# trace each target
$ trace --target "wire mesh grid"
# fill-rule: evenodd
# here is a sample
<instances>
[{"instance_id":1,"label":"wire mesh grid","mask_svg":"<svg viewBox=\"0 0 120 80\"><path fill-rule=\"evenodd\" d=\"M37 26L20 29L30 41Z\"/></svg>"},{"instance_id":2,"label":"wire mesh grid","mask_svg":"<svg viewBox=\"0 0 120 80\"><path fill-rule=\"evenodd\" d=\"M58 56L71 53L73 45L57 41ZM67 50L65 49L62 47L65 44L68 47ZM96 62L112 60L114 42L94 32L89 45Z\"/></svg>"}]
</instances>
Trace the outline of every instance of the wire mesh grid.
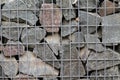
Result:
<instances>
[{"instance_id":1,"label":"wire mesh grid","mask_svg":"<svg viewBox=\"0 0 120 80\"><path fill-rule=\"evenodd\" d=\"M119 12L120 0L0 0L0 6L1 4L0 13L0 80L120 80L120 43L119 45L120 39L120 14Z\"/></svg>"}]
</instances>

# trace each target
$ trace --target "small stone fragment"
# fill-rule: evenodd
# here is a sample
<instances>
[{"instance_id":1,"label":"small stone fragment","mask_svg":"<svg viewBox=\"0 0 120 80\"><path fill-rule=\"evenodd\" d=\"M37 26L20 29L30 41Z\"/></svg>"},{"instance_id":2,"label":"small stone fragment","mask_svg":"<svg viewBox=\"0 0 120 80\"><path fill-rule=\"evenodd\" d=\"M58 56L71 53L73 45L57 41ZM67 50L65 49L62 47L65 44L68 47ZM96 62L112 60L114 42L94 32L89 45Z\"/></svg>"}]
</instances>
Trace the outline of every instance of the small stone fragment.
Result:
<instances>
[{"instance_id":1,"label":"small stone fragment","mask_svg":"<svg viewBox=\"0 0 120 80\"><path fill-rule=\"evenodd\" d=\"M57 56L58 54L59 49L60 51L60 35L58 33L54 33L56 34L48 35L49 36L45 37L45 40L48 44L52 50Z\"/></svg>"},{"instance_id":2,"label":"small stone fragment","mask_svg":"<svg viewBox=\"0 0 120 80\"><path fill-rule=\"evenodd\" d=\"M4 47L2 43L2 41L0 41L0 51L3 51Z\"/></svg>"},{"instance_id":3,"label":"small stone fragment","mask_svg":"<svg viewBox=\"0 0 120 80\"><path fill-rule=\"evenodd\" d=\"M41 44L37 44L34 49L33 51L35 54L37 56L44 61L49 64L53 67L58 68L60 68L60 64L52 51L47 44L48 43L39 43Z\"/></svg>"},{"instance_id":4,"label":"small stone fragment","mask_svg":"<svg viewBox=\"0 0 120 80\"><path fill-rule=\"evenodd\" d=\"M41 7L42 11L40 11L40 18L39 16L40 22L44 28L45 28L47 32L58 32L59 30L60 24L62 20L62 10L61 12L60 8L59 8L54 4L50 4L46 3L41 5L43 6Z\"/></svg>"},{"instance_id":5,"label":"small stone fragment","mask_svg":"<svg viewBox=\"0 0 120 80\"><path fill-rule=\"evenodd\" d=\"M28 51L24 54L26 55L20 56L19 63L19 71L25 74L32 75L35 77L40 76L57 76L59 72L57 72L59 71L55 69L51 66L42 61L41 59L37 58L36 57L34 54L34 53Z\"/></svg>"},{"instance_id":6,"label":"small stone fragment","mask_svg":"<svg viewBox=\"0 0 120 80\"><path fill-rule=\"evenodd\" d=\"M117 45L120 41L120 34L119 36L120 32L120 27L119 26L120 22L119 18L120 20L120 13L115 14L106 16L105 16L101 19L103 19L102 22L102 27L103 25L102 30L102 43L107 46Z\"/></svg>"},{"instance_id":7,"label":"small stone fragment","mask_svg":"<svg viewBox=\"0 0 120 80\"><path fill-rule=\"evenodd\" d=\"M61 24L61 36L64 37L69 35L73 33L78 30L78 23L74 20L70 20L72 21L64 21L62 26Z\"/></svg>"},{"instance_id":8,"label":"small stone fragment","mask_svg":"<svg viewBox=\"0 0 120 80\"><path fill-rule=\"evenodd\" d=\"M66 20L70 20L76 17L76 15L74 7L73 8L72 3L75 1L73 0L56 0L56 4L62 9L62 13L63 15Z\"/></svg>"},{"instance_id":9,"label":"small stone fragment","mask_svg":"<svg viewBox=\"0 0 120 80\"><path fill-rule=\"evenodd\" d=\"M106 1L103 1L101 7L98 8L100 8L98 12L99 12L100 16L104 16L115 13L116 11L117 4L112 2L108 0L104 0Z\"/></svg>"},{"instance_id":10,"label":"small stone fragment","mask_svg":"<svg viewBox=\"0 0 120 80\"><path fill-rule=\"evenodd\" d=\"M36 44L40 42L45 36L46 35L46 31L44 29L38 28L33 28L27 29L25 28L22 32L21 39L24 44L30 46L28 47L34 48Z\"/></svg>"},{"instance_id":11,"label":"small stone fragment","mask_svg":"<svg viewBox=\"0 0 120 80\"><path fill-rule=\"evenodd\" d=\"M25 51L25 48L21 42L17 41L8 41L6 45L3 50L4 54L4 55L8 57L9 55L9 57L12 56L19 55L23 55Z\"/></svg>"},{"instance_id":12,"label":"small stone fragment","mask_svg":"<svg viewBox=\"0 0 120 80\"><path fill-rule=\"evenodd\" d=\"M104 48L100 42L100 41L97 36L92 34L87 34L89 35L85 35L85 42L87 42L86 46L87 44L87 48L91 49L97 52L103 52L104 50Z\"/></svg>"},{"instance_id":13,"label":"small stone fragment","mask_svg":"<svg viewBox=\"0 0 120 80\"><path fill-rule=\"evenodd\" d=\"M97 79L100 80L119 80L119 76L117 75L119 75L119 71L118 66L113 66L113 67L105 69L99 70L92 72L90 76L94 76L95 77L90 77L90 80L96 80L96 75L97 77Z\"/></svg>"},{"instance_id":14,"label":"small stone fragment","mask_svg":"<svg viewBox=\"0 0 120 80\"><path fill-rule=\"evenodd\" d=\"M88 71L95 70L105 69L116 65L120 64L120 54L110 49L106 49L103 53L100 53L92 52L88 58L88 60L86 66Z\"/></svg>"},{"instance_id":15,"label":"small stone fragment","mask_svg":"<svg viewBox=\"0 0 120 80\"><path fill-rule=\"evenodd\" d=\"M97 8L99 1L100 0L74 0L76 1L72 4L75 5L78 9L91 11Z\"/></svg>"},{"instance_id":16,"label":"small stone fragment","mask_svg":"<svg viewBox=\"0 0 120 80\"><path fill-rule=\"evenodd\" d=\"M15 1L10 1L8 2L4 5L2 11L3 9L2 14L2 19L8 21L10 20L13 21L17 22L19 19L19 22L24 22L25 24L25 22L31 25L35 25L38 19L35 14L34 15L32 11L35 11L36 8L37 10L37 8L34 3L34 0L13 0ZM29 9L30 9L34 9L31 11ZM27 11L28 9L29 11ZM37 0L36 1L37 3Z\"/></svg>"},{"instance_id":17,"label":"small stone fragment","mask_svg":"<svg viewBox=\"0 0 120 80\"><path fill-rule=\"evenodd\" d=\"M78 49L79 53L79 56L83 62L86 62L87 58L88 60L88 56L89 56L91 51L86 47L85 47L81 49Z\"/></svg>"},{"instance_id":18,"label":"small stone fragment","mask_svg":"<svg viewBox=\"0 0 120 80\"><path fill-rule=\"evenodd\" d=\"M5 57L1 52L0 57L0 65L2 68L5 74L6 75L11 78L11 77L15 77L18 71L18 64L15 58L13 57L8 58L10 57Z\"/></svg>"},{"instance_id":19,"label":"small stone fragment","mask_svg":"<svg viewBox=\"0 0 120 80\"><path fill-rule=\"evenodd\" d=\"M76 32L72 34L69 36L70 41L71 39L71 44L72 44L77 47L84 47L84 36L82 32Z\"/></svg>"},{"instance_id":20,"label":"small stone fragment","mask_svg":"<svg viewBox=\"0 0 120 80\"><path fill-rule=\"evenodd\" d=\"M17 76L12 79L13 80L38 80L38 79L24 74L18 74Z\"/></svg>"}]
</instances>

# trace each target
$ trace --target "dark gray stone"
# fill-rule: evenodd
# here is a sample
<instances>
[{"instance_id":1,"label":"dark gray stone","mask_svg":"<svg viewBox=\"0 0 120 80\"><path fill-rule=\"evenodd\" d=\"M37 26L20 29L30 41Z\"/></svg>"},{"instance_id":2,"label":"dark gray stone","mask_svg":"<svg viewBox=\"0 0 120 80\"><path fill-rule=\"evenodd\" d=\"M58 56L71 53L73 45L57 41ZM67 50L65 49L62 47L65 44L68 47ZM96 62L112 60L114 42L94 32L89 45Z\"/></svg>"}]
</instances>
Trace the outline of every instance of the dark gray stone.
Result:
<instances>
[{"instance_id":1,"label":"dark gray stone","mask_svg":"<svg viewBox=\"0 0 120 80\"><path fill-rule=\"evenodd\" d=\"M65 80L69 80L71 76L71 79L73 79L73 80L77 78L77 77L74 78L74 76L82 76L85 75L85 70L81 61L79 58L77 48L76 50L76 46L75 48L72 44L72 46L68 45L63 45L62 47L61 60L62 60L61 65L61 70L60 75L63 76L69 76L65 78L62 79ZM71 72L71 75L70 74Z\"/></svg>"},{"instance_id":2,"label":"dark gray stone","mask_svg":"<svg viewBox=\"0 0 120 80\"><path fill-rule=\"evenodd\" d=\"M97 76L97 80L119 80L119 76L117 75L119 75L119 71L118 66L113 66L113 67L105 69L99 70L92 72L90 76L94 76L89 78L91 79L89 80L96 80L96 76Z\"/></svg>"},{"instance_id":3,"label":"dark gray stone","mask_svg":"<svg viewBox=\"0 0 120 80\"><path fill-rule=\"evenodd\" d=\"M73 8L72 3L75 1L73 0L56 0L56 4L61 8L62 8L62 13L66 20L71 20L71 19L76 17L76 15L74 7Z\"/></svg>"},{"instance_id":4,"label":"dark gray stone","mask_svg":"<svg viewBox=\"0 0 120 80\"><path fill-rule=\"evenodd\" d=\"M120 25L119 27L120 22L119 17L120 19L120 13L116 14L115 14L103 17L102 20L103 18L102 24L103 28L102 26L102 38L103 44L108 46L117 45L120 41L120 34L119 36L120 32Z\"/></svg>"},{"instance_id":5,"label":"dark gray stone","mask_svg":"<svg viewBox=\"0 0 120 80\"><path fill-rule=\"evenodd\" d=\"M36 55L45 62L56 68L60 68L60 64L52 51L47 44L48 43L39 43L41 44L37 44L34 49L33 52L34 54L35 52L35 56Z\"/></svg>"},{"instance_id":6,"label":"dark gray stone","mask_svg":"<svg viewBox=\"0 0 120 80\"><path fill-rule=\"evenodd\" d=\"M88 71L95 70L105 69L116 65L120 64L120 54L110 49L106 49L103 53L100 53L92 52L88 58L88 60L86 66Z\"/></svg>"},{"instance_id":7,"label":"dark gray stone","mask_svg":"<svg viewBox=\"0 0 120 80\"><path fill-rule=\"evenodd\" d=\"M83 33L79 32L77 32L73 33L73 34L69 36L69 38L71 42L71 44L77 47L84 47L84 37Z\"/></svg>"},{"instance_id":8,"label":"dark gray stone","mask_svg":"<svg viewBox=\"0 0 120 80\"><path fill-rule=\"evenodd\" d=\"M11 78L11 77L15 77L18 71L18 64L15 58L13 57L5 57L1 52L0 57L0 65L2 68L5 74L6 75Z\"/></svg>"},{"instance_id":9,"label":"dark gray stone","mask_svg":"<svg viewBox=\"0 0 120 80\"><path fill-rule=\"evenodd\" d=\"M57 33L54 34L54 33L51 35L47 35L49 36L45 37L45 41L47 42L49 46L55 54L56 55L58 56L58 52L60 49L60 35Z\"/></svg>"},{"instance_id":10,"label":"dark gray stone","mask_svg":"<svg viewBox=\"0 0 120 80\"><path fill-rule=\"evenodd\" d=\"M97 36L98 35L88 34L89 35L85 35L85 42L87 42L86 46L87 44L87 48L91 49L97 52L103 52L104 50L104 48L100 42L100 41Z\"/></svg>"},{"instance_id":11,"label":"dark gray stone","mask_svg":"<svg viewBox=\"0 0 120 80\"><path fill-rule=\"evenodd\" d=\"M27 27L29 25L22 24L11 22L2 22L2 26L1 24L2 29L0 29L1 30L0 34L1 33L0 35L7 38L7 39L14 40L14 41L19 40L21 33L23 28L21 27L26 26Z\"/></svg>"},{"instance_id":12,"label":"dark gray stone","mask_svg":"<svg viewBox=\"0 0 120 80\"><path fill-rule=\"evenodd\" d=\"M8 76L5 76L4 72L1 66L0 67L0 80L8 80L7 77Z\"/></svg>"},{"instance_id":13,"label":"dark gray stone","mask_svg":"<svg viewBox=\"0 0 120 80\"><path fill-rule=\"evenodd\" d=\"M28 51L26 51L25 55L21 56L20 55L19 62L19 72L24 73L22 74L33 75L35 77L42 76L46 76L44 77L51 76L58 76L59 73L57 69L54 68L48 64L47 64L41 60L41 59L36 57L32 52Z\"/></svg>"},{"instance_id":14,"label":"dark gray stone","mask_svg":"<svg viewBox=\"0 0 120 80\"><path fill-rule=\"evenodd\" d=\"M12 20L12 21L16 21L16 23L19 19L19 22L23 22L26 23L26 22L30 24L31 25L37 24L36 23L38 19L35 14L32 13L34 12L31 12L36 10L34 9L38 9L37 8L35 5L37 1L37 0L36 1L32 0L16 0L14 1L10 1L3 6L2 16L2 20L3 19L7 21ZM29 10L28 12L25 10ZM29 9L32 9L31 10L33 11L31 11ZM18 10L20 11L17 11Z\"/></svg>"},{"instance_id":15,"label":"dark gray stone","mask_svg":"<svg viewBox=\"0 0 120 80\"><path fill-rule=\"evenodd\" d=\"M83 11L79 11L79 21L80 19L79 23L81 24L81 32L83 32L85 34L89 33L93 33L93 32L97 31L97 29L99 25L102 21L102 18L97 14ZM87 31L88 29L88 33Z\"/></svg>"},{"instance_id":16,"label":"dark gray stone","mask_svg":"<svg viewBox=\"0 0 120 80\"><path fill-rule=\"evenodd\" d=\"M61 27L61 36L64 37L69 35L73 33L78 30L78 23L74 20L70 21L64 21L62 26Z\"/></svg>"},{"instance_id":17,"label":"dark gray stone","mask_svg":"<svg viewBox=\"0 0 120 80\"><path fill-rule=\"evenodd\" d=\"M39 28L33 28L27 29L25 28L22 33L21 38L21 39L23 43L23 44L27 45L32 48L34 48L36 44L37 44L45 37L46 33L47 32L43 29Z\"/></svg>"},{"instance_id":18,"label":"dark gray stone","mask_svg":"<svg viewBox=\"0 0 120 80\"><path fill-rule=\"evenodd\" d=\"M89 9L88 10L88 11L92 11L92 10L97 8L99 1L100 0L77 0L73 3L77 8L85 10Z\"/></svg>"}]
</instances>

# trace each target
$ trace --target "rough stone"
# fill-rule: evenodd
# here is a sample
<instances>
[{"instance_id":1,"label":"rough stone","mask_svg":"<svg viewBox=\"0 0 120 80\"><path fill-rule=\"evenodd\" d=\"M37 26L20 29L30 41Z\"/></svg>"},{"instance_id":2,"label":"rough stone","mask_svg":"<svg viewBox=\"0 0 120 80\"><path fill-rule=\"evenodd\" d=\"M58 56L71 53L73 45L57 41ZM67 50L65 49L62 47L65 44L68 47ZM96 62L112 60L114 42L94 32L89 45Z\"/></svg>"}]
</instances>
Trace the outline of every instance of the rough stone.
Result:
<instances>
[{"instance_id":1,"label":"rough stone","mask_svg":"<svg viewBox=\"0 0 120 80\"><path fill-rule=\"evenodd\" d=\"M20 56L19 63L19 71L25 74L32 75L35 77L42 76L58 76L58 72L59 74L58 70L55 69L51 66L42 61L41 59L37 58L36 57L34 54L34 53L28 51L24 54L26 55Z\"/></svg>"},{"instance_id":2,"label":"rough stone","mask_svg":"<svg viewBox=\"0 0 120 80\"><path fill-rule=\"evenodd\" d=\"M74 7L73 8L72 3L75 1L73 0L56 0L56 4L61 8L62 8L62 13L64 17L66 20L70 20L76 17L76 15Z\"/></svg>"},{"instance_id":3,"label":"rough stone","mask_svg":"<svg viewBox=\"0 0 120 80\"><path fill-rule=\"evenodd\" d=\"M25 28L22 32L21 39L23 43L23 44L27 45L32 48L34 48L36 44L40 42L45 36L46 35L46 31L44 29L38 28L33 28L27 29Z\"/></svg>"},{"instance_id":4,"label":"rough stone","mask_svg":"<svg viewBox=\"0 0 120 80\"><path fill-rule=\"evenodd\" d=\"M96 71L92 72L90 76L94 76L94 77L90 77L90 80L96 80L96 77L95 76L97 76L97 80L105 80L103 79L108 80L119 80L119 76L117 75L119 75L119 71L118 66L114 66L112 67L107 69L97 70L97 73Z\"/></svg>"},{"instance_id":5,"label":"rough stone","mask_svg":"<svg viewBox=\"0 0 120 80\"><path fill-rule=\"evenodd\" d=\"M74 5L78 8L84 10L92 11L93 10L97 8L99 1L100 0L77 0L72 4Z\"/></svg>"},{"instance_id":6,"label":"rough stone","mask_svg":"<svg viewBox=\"0 0 120 80\"><path fill-rule=\"evenodd\" d=\"M83 33L79 32L76 32L72 34L69 36L70 41L71 39L71 44L77 47L84 47L84 37Z\"/></svg>"},{"instance_id":7,"label":"rough stone","mask_svg":"<svg viewBox=\"0 0 120 80\"><path fill-rule=\"evenodd\" d=\"M7 80L9 79L7 78L9 77L5 76L5 74L1 66L0 67L0 80L4 80L2 79Z\"/></svg>"},{"instance_id":8,"label":"rough stone","mask_svg":"<svg viewBox=\"0 0 120 80\"><path fill-rule=\"evenodd\" d=\"M99 7L99 11L98 11L100 15L100 16L104 16L115 13L116 11L117 4L114 3L108 0L104 0L106 1L103 1L101 7Z\"/></svg>"},{"instance_id":9,"label":"rough stone","mask_svg":"<svg viewBox=\"0 0 120 80\"><path fill-rule=\"evenodd\" d=\"M70 20L72 21L64 21L62 26L61 24L61 36L64 37L69 35L73 33L78 30L78 23L74 20Z\"/></svg>"},{"instance_id":10,"label":"rough stone","mask_svg":"<svg viewBox=\"0 0 120 80\"><path fill-rule=\"evenodd\" d=\"M70 44L70 39L66 37L67 38L62 38L61 40L61 44Z\"/></svg>"},{"instance_id":11,"label":"rough stone","mask_svg":"<svg viewBox=\"0 0 120 80\"><path fill-rule=\"evenodd\" d=\"M54 33L56 34L48 35L49 36L45 37L45 40L48 44L52 50L57 56L58 54L59 49L60 51L60 35L58 33Z\"/></svg>"},{"instance_id":12,"label":"rough stone","mask_svg":"<svg viewBox=\"0 0 120 80\"><path fill-rule=\"evenodd\" d=\"M120 64L120 60L119 62L120 58L120 54L110 49L106 49L103 53L100 53L92 52L88 58L88 60L86 66L88 71L95 70L105 69L116 65Z\"/></svg>"},{"instance_id":13,"label":"rough stone","mask_svg":"<svg viewBox=\"0 0 120 80\"><path fill-rule=\"evenodd\" d=\"M44 3L46 4L42 4L41 10L43 11L40 11L40 17L39 18L40 22L44 28L45 28L47 32L58 32L59 30L60 24L62 20L62 11L59 9L61 8L59 8L54 4Z\"/></svg>"},{"instance_id":14,"label":"rough stone","mask_svg":"<svg viewBox=\"0 0 120 80\"><path fill-rule=\"evenodd\" d=\"M0 34L1 33L0 35L6 37L7 39L14 40L14 41L19 40L23 27L22 29L21 26L26 26L27 27L29 25L22 24L11 22L2 22L1 28L2 27Z\"/></svg>"},{"instance_id":15,"label":"rough stone","mask_svg":"<svg viewBox=\"0 0 120 80\"><path fill-rule=\"evenodd\" d=\"M38 80L38 79L24 74L18 74L17 76L12 79L13 80Z\"/></svg>"},{"instance_id":16,"label":"rough stone","mask_svg":"<svg viewBox=\"0 0 120 80\"><path fill-rule=\"evenodd\" d=\"M16 42L14 41L8 41L6 45L3 50L4 54L4 55L8 57L9 55L9 57L17 55L23 55L25 51L25 48L21 42L17 41Z\"/></svg>"},{"instance_id":17,"label":"rough stone","mask_svg":"<svg viewBox=\"0 0 120 80\"><path fill-rule=\"evenodd\" d=\"M84 34L89 33L91 33L95 32L102 21L102 19L98 14L89 12L81 11L80 10L78 15L79 17L80 22L79 20L79 22L81 25L81 30ZM88 29L88 32L87 31Z\"/></svg>"},{"instance_id":18,"label":"rough stone","mask_svg":"<svg viewBox=\"0 0 120 80\"><path fill-rule=\"evenodd\" d=\"M7 75L9 77L15 77L18 71L18 64L15 58L13 57L8 58L10 57L6 57L2 54L0 54L0 64L6 76Z\"/></svg>"},{"instance_id":19,"label":"rough stone","mask_svg":"<svg viewBox=\"0 0 120 80\"><path fill-rule=\"evenodd\" d=\"M62 46L63 52L62 50L61 56L62 64L60 64L64 66L61 66L61 70L60 75L62 76L66 76L73 77L70 79L77 79L72 76L84 76L85 74L85 70L81 61L82 60L80 60L78 55L79 55L77 50L76 47L68 45L64 45ZM64 78L64 80L68 80L71 78ZM71 76L70 74L71 72Z\"/></svg>"},{"instance_id":20,"label":"rough stone","mask_svg":"<svg viewBox=\"0 0 120 80\"><path fill-rule=\"evenodd\" d=\"M108 46L117 45L118 42L119 44L120 40L120 34L119 36L120 32L120 28L119 23L120 25L120 19L119 21L120 17L120 13L116 14L110 15L109 16L105 16L101 19L103 19L102 22L102 27L103 25L102 30L102 41L104 45Z\"/></svg>"},{"instance_id":21,"label":"rough stone","mask_svg":"<svg viewBox=\"0 0 120 80\"><path fill-rule=\"evenodd\" d=\"M88 58L88 56L89 56L91 51L86 47L85 47L81 49L78 49L79 53L79 56L84 63L85 63Z\"/></svg>"},{"instance_id":22,"label":"rough stone","mask_svg":"<svg viewBox=\"0 0 120 80\"><path fill-rule=\"evenodd\" d=\"M85 42L87 42L87 48L91 49L97 52L103 52L104 51L104 47L103 47L101 42L100 44L100 41L97 36L92 34L87 34L89 35L85 35Z\"/></svg>"},{"instance_id":23,"label":"rough stone","mask_svg":"<svg viewBox=\"0 0 120 80\"><path fill-rule=\"evenodd\" d=\"M60 68L60 64L57 59L53 52L52 51L47 44L48 43L42 43L37 45L36 45L33 51L38 57L44 61L49 64L53 67L58 68Z\"/></svg>"},{"instance_id":24,"label":"rough stone","mask_svg":"<svg viewBox=\"0 0 120 80\"><path fill-rule=\"evenodd\" d=\"M26 22L30 24L31 25L37 24L36 23L38 19L34 13L33 15L33 12L28 9L33 9L34 12L36 8L37 9L34 3L38 1L36 0L37 1L31 0L16 0L14 1L10 1L8 2L4 5L2 11L3 9L2 14L3 21L4 20L9 21L9 19L13 21L16 21L17 22L19 18L19 22ZM17 10L22 10L18 12L17 11ZM28 10L30 11L25 11Z\"/></svg>"}]
</instances>

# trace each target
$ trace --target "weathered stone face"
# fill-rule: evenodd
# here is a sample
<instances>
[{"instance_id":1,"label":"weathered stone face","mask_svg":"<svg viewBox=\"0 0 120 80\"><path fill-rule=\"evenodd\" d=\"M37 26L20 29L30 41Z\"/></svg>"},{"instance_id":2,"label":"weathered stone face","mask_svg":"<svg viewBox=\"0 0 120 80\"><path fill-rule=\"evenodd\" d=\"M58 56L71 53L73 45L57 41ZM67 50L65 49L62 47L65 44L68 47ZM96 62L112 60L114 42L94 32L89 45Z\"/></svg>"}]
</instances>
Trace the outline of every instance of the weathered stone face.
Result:
<instances>
[{"instance_id":1,"label":"weathered stone face","mask_svg":"<svg viewBox=\"0 0 120 80\"><path fill-rule=\"evenodd\" d=\"M45 3L47 4L42 4L41 9L43 11L40 11L40 19L39 17L40 21L40 22L44 28L45 28L47 32L58 32L59 30L60 24L62 20L62 12L60 8L59 8L54 4L49 4Z\"/></svg>"},{"instance_id":2,"label":"weathered stone face","mask_svg":"<svg viewBox=\"0 0 120 80\"><path fill-rule=\"evenodd\" d=\"M102 33L102 40L103 44L108 46L117 45L118 42L119 44L120 40L120 34L119 36L120 32L120 25L119 27L120 22L119 17L120 19L120 14L118 13L119 14L108 15L110 16L105 16L101 19L103 19L102 22L102 27L103 25L102 30L103 30Z\"/></svg>"},{"instance_id":3,"label":"weathered stone face","mask_svg":"<svg viewBox=\"0 0 120 80\"><path fill-rule=\"evenodd\" d=\"M103 53L100 53L92 52L88 58L88 60L86 66L88 70L88 71L95 70L105 69L116 65L120 64L120 60L119 62L120 58L120 54L110 49L106 49Z\"/></svg>"},{"instance_id":4,"label":"weathered stone face","mask_svg":"<svg viewBox=\"0 0 120 80\"><path fill-rule=\"evenodd\" d=\"M34 15L32 11L24 11L26 10L33 9L34 12L34 9L38 9L37 8L35 5L33 0L16 0L18 1L14 0L16 1L10 1L3 6L3 10L4 10L2 13L2 19L7 20L5 21L9 21L9 18L12 22L13 21L17 22L18 19L20 23L21 22L27 23L31 25L35 25L38 19L35 14ZM22 10L17 12L18 8L20 10Z\"/></svg>"},{"instance_id":5,"label":"weathered stone face","mask_svg":"<svg viewBox=\"0 0 120 80\"><path fill-rule=\"evenodd\" d=\"M58 74L58 70L55 69L41 60L41 59L36 58L36 55L35 57L34 53L28 51L25 53L26 54L20 57L19 66L19 71L25 74L32 75L35 77L40 76L57 76Z\"/></svg>"}]
</instances>

